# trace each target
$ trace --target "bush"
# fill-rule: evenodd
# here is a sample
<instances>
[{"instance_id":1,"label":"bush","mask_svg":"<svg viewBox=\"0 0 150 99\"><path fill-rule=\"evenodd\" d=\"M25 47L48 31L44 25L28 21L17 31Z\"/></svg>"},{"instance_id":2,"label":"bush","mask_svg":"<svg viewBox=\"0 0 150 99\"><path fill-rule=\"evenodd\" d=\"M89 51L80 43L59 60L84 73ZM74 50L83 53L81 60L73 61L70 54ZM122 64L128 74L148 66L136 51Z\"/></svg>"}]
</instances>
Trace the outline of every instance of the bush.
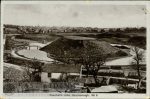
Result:
<instances>
[{"instance_id":1,"label":"bush","mask_svg":"<svg viewBox=\"0 0 150 99\"><path fill-rule=\"evenodd\" d=\"M128 54L120 50L117 52L116 51L116 55L119 56L127 56Z\"/></svg>"},{"instance_id":2,"label":"bush","mask_svg":"<svg viewBox=\"0 0 150 99\"><path fill-rule=\"evenodd\" d=\"M121 66L111 66L111 69L120 70L122 70Z\"/></svg>"},{"instance_id":3,"label":"bush","mask_svg":"<svg viewBox=\"0 0 150 99\"><path fill-rule=\"evenodd\" d=\"M9 83L8 84L4 84L4 85L3 89L4 93L11 93L15 91L15 86L13 84Z\"/></svg>"},{"instance_id":4,"label":"bush","mask_svg":"<svg viewBox=\"0 0 150 99\"><path fill-rule=\"evenodd\" d=\"M146 48L145 44L146 46L146 37L140 36L137 36L129 38L128 43L132 44L132 45L140 47L145 49Z\"/></svg>"}]
</instances>

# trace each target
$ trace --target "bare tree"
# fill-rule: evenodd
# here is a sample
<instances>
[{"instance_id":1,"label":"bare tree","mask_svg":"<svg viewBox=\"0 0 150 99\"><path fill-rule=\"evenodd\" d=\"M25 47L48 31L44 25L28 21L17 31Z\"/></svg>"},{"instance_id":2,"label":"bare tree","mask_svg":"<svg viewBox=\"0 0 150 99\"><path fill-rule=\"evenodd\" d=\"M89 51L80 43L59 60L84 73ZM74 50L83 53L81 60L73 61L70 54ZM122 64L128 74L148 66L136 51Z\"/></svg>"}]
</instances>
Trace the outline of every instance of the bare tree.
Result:
<instances>
[{"instance_id":1,"label":"bare tree","mask_svg":"<svg viewBox=\"0 0 150 99\"><path fill-rule=\"evenodd\" d=\"M132 64L133 66L132 67L137 71L138 77L138 84L137 88L140 89L140 86L142 81L141 68L142 67L141 62L143 61L144 53L142 49L141 51L141 49L137 47L133 47L131 51L132 51L133 55L133 59Z\"/></svg>"},{"instance_id":2,"label":"bare tree","mask_svg":"<svg viewBox=\"0 0 150 99\"><path fill-rule=\"evenodd\" d=\"M80 64L84 66L87 72L86 74L87 78L90 74L93 75L94 81L95 79L95 84L98 85L99 83L97 78L98 72L99 71L101 66L105 63L106 59L106 55L102 48L98 47L99 46L94 43L89 41L85 41L87 42L84 42L84 47L81 48L71 49L70 54L71 54L70 57L71 55L70 62L71 62L75 64Z\"/></svg>"},{"instance_id":3,"label":"bare tree","mask_svg":"<svg viewBox=\"0 0 150 99\"><path fill-rule=\"evenodd\" d=\"M106 55L102 48L98 47L99 46L91 42L87 42L85 45L85 47L81 55L82 59L82 65L84 65L87 71L87 76L90 74L92 74L95 81L95 84L98 85L99 83L97 77L99 71L101 66L105 63L106 59Z\"/></svg>"}]
</instances>

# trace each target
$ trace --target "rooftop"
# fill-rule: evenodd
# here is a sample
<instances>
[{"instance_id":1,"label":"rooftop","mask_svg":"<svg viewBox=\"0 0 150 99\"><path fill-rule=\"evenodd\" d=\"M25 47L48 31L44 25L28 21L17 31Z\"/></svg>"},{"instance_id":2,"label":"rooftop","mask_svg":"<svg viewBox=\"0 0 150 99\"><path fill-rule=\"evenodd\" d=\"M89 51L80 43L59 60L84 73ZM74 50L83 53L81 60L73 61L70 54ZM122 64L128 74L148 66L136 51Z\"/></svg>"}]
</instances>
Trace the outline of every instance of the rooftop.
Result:
<instances>
[{"instance_id":1,"label":"rooftop","mask_svg":"<svg viewBox=\"0 0 150 99\"><path fill-rule=\"evenodd\" d=\"M53 73L79 73L81 68L81 65L65 64L60 63L62 64L53 64L55 63L51 64L48 63L44 65L42 69L44 72Z\"/></svg>"}]
</instances>

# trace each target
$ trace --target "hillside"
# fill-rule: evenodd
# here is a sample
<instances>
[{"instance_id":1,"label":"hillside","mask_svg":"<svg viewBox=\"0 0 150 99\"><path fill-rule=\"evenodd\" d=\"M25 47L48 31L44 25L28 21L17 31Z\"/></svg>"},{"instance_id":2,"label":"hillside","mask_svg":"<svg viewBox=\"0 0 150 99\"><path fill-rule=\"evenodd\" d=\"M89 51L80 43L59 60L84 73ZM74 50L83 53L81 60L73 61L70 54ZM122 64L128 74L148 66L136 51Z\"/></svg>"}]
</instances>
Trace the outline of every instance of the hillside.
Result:
<instances>
[{"instance_id":1,"label":"hillside","mask_svg":"<svg viewBox=\"0 0 150 99\"><path fill-rule=\"evenodd\" d=\"M61 38L51 43L51 44L44 47L40 49L40 50L44 51L48 53L52 56L59 55L62 57L62 54L63 56L64 52L68 52L71 53L71 51L75 49L78 54L81 54L81 50L83 50L85 48L86 44L93 43L97 47L103 50L103 52L109 56L110 57L126 56L127 54L119 49L120 48L113 47L108 43L104 41L88 40L77 40L69 39L68 37L66 38Z\"/></svg>"},{"instance_id":2,"label":"hillside","mask_svg":"<svg viewBox=\"0 0 150 99\"><path fill-rule=\"evenodd\" d=\"M77 36L80 36L85 37L94 38L100 41L105 41L110 43L123 44L128 45L137 46L141 48L146 49L146 32L142 31L144 32L140 31L142 32L138 31L140 32L126 33L113 33L107 32L109 33L94 34L89 34L85 35L81 34Z\"/></svg>"}]
</instances>

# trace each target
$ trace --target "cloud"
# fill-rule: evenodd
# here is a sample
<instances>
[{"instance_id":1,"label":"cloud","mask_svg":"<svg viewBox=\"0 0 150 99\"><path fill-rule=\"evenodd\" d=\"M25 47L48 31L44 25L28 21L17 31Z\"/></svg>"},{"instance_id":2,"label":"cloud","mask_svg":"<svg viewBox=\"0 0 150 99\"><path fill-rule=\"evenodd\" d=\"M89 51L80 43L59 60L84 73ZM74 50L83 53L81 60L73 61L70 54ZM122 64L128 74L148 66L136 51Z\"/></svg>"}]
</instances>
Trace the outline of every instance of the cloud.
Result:
<instances>
[{"instance_id":1,"label":"cloud","mask_svg":"<svg viewBox=\"0 0 150 99\"><path fill-rule=\"evenodd\" d=\"M72 4L9 4L4 7L4 23L14 24L23 25L37 25L56 26L82 26L101 27L126 27L145 26L146 24L146 16L143 10L144 8L145 10L145 6L139 5L101 5L95 4L97 5L92 4L90 5L82 4L78 5Z\"/></svg>"}]
</instances>

